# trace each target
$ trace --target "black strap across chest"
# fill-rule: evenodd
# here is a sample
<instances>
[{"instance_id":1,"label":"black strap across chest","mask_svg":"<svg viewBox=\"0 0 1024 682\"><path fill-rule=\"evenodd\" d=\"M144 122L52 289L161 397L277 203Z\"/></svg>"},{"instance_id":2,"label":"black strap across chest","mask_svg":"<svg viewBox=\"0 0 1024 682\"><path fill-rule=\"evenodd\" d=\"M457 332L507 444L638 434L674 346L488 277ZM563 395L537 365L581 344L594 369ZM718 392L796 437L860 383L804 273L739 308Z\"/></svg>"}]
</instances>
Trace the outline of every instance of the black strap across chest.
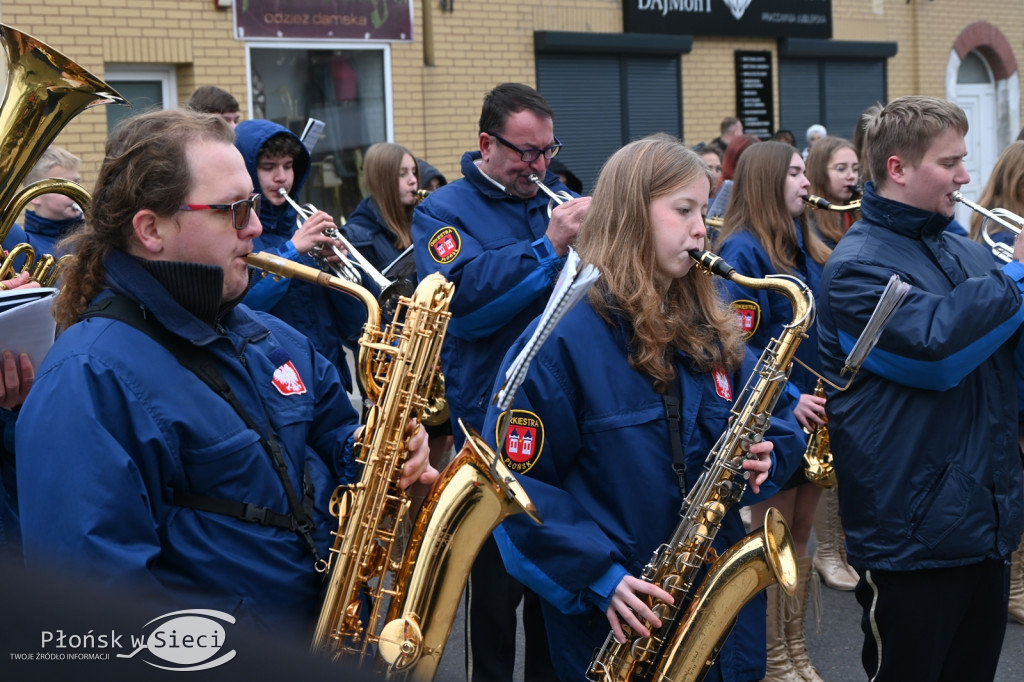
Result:
<instances>
[{"instance_id":1,"label":"black strap across chest","mask_svg":"<svg viewBox=\"0 0 1024 682\"><path fill-rule=\"evenodd\" d=\"M302 481L303 495L301 502L291 482L283 453L272 432L265 435L240 403L210 355L201 348L170 332L136 302L123 295L113 295L91 306L81 315L81 319L101 317L119 320L145 333L159 343L175 357L182 366L191 371L231 406L249 428L257 433L261 445L268 454L285 491L290 508L288 514L282 514L266 507L246 502L232 501L178 490L174 491L174 504L195 509L229 516L257 524L291 530L301 537L318 561L319 555L312 535L313 527L314 490L308 466L304 468ZM271 423L267 414L267 424Z\"/></svg>"}]
</instances>

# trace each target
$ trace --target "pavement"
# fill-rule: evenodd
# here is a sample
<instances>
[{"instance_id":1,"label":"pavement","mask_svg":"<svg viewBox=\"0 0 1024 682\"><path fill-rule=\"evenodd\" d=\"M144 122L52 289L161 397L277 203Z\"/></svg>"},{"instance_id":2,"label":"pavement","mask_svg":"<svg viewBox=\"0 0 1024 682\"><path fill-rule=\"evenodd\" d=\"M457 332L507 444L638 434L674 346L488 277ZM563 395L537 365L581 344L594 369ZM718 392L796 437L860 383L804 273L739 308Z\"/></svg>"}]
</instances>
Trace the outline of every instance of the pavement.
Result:
<instances>
[{"instance_id":1,"label":"pavement","mask_svg":"<svg viewBox=\"0 0 1024 682\"><path fill-rule=\"evenodd\" d=\"M829 588L821 583L822 614L820 632L816 631L812 607L808 608L806 626L808 651L822 678L827 682L842 682L863 681L867 679L860 662L860 652L863 636L860 627L861 610L852 592L842 592ZM995 682L1024 682L1024 625L1012 620L1008 623ZM464 659L464 626L460 610L435 680L441 682L466 682ZM517 665L511 682L524 682L522 666L522 641L519 642Z\"/></svg>"}]
</instances>

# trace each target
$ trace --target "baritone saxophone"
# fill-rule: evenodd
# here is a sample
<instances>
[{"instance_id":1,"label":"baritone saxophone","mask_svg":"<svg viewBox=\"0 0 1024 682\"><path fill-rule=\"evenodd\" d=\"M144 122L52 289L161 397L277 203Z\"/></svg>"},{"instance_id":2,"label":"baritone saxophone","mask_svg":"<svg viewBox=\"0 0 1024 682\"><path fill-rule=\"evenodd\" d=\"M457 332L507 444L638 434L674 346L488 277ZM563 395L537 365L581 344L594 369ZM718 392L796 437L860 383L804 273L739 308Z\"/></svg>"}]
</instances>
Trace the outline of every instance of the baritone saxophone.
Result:
<instances>
[{"instance_id":1,"label":"baritone saxophone","mask_svg":"<svg viewBox=\"0 0 1024 682\"><path fill-rule=\"evenodd\" d=\"M472 564L485 540L504 517L524 512L540 523L538 512L514 476L479 436L463 426L468 442L438 476L415 519L408 542L403 549L398 532L412 501L398 483L407 454L405 429L410 419L435 409L444 396L439 370L440 350L450 315L448 308L455 287L436 272L423 279L410 297L400 297L393 320L382 329L378 303L367 290L342 278L266 253L248 255L247 263L275 275L301 279L352 295L365 304L368 319L359 343L358 371L371 405L364 428L355 445L356 457L363 467L359 482L335 489L330 505L340 524L326 566L320 567L327 575L311 650L347 665L370 669L389 677L431 681L440 662Z\"/></svg>"},{"instance_id":2,"label":"baritone saxophone","mask_svg":"<svg viewBox=\"0 0 1024 682\"><path fill-rule=\"evenodd\" d=\"M795 352L814 320L814 296L804 284L789 276L771 276L761 279L742 276L714 253L693 251L689 254L701 268L752 289L770 289L788 297L795 315L777 339L770 341L732 410L730 424L709 453L702 474L683 501L679 522L670 539L656 550L640 578L668 590L675 600L673 605L657 601L651 605L663 624L658 629L646 624L652 635L643 638L625 625L626 643L618 643L611 632L591 663L586 677L596 682L623 682L631 680L686 682L703 679L732 628L739 610L759 592L774 583L791 595L797 584L796 554L790 532L780 512L769 508L763 528L751 533L719 557L711 545L729 508L739 501L747 485L747 472L740 467L750 446L764 438L773 409L786 384ZM705 566L711 566L699 587L695 583Z\"/></svg>"}]
</instances>

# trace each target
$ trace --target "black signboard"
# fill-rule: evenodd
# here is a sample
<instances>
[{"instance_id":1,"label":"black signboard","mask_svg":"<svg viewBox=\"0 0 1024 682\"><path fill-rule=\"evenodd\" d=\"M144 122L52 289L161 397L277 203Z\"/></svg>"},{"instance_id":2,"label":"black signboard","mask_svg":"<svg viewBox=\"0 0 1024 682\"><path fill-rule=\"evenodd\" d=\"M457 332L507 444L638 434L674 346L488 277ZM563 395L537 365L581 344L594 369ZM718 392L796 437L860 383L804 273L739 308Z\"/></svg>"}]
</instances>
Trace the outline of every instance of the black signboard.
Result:
<instances>
[{"instance_id":1,"label":"black signboard","mask_svg":"<svg viewBox=\"0 0 1024 682\"><path fill-rule=\"evenodd\" d=\"M742 121L744 133L755 135L763 139L769 138L774 133L773 85L771 51L744 51L736 50L735 56L736 105L737 117Z\"/></svg>"},{"instance_id":2,"label":"black signboard","mask_svg":"<svg viewBox=\"0 0 1024 682\"><path fill-rule=\"evenodd\" d=\"M624 32L708 36L793 37L828 39L832 37L832 23L831 0L717 0L623 0Z\"/></svg>"}]
</instances>

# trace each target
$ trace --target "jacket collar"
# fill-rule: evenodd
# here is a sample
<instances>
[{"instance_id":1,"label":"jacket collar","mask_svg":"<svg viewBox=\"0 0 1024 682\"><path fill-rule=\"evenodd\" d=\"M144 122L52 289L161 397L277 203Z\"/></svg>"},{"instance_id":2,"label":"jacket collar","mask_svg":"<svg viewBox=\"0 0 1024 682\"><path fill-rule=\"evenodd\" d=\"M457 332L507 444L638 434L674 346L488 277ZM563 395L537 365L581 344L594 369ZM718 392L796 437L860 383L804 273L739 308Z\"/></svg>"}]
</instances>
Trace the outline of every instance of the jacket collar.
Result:
<instances>
[{"instance_id":1,"label":"jacket collar","mask_svg":"<svg viewBox=\"0 0 1024 682\"><path fill-rule=\"evenodd\" d=\"M51 237L60 237L74 228L83 223L82 217L71 218L58 220L49 219L41 217L34 211L30 210L25 210L25 231L32 234L39 234Z\"/></svg>"},{"instance_id":2,"label":"jacket collar","mask_svg":"<svg viewBox=\"0 0 1024 682\"><path fill-rule=\"evenodd\" d=\"M220 305L215 315L214 326L200 318L197 313L207 317L208 305L195 305L195 300L219 300L223 281L223 273L219 268L192 263L174 263L165 265L151 272L142 261L120 250L113 250L106 257L104 263L107 282L111 290L134 299L170 331L197 345L206 345L223 336L215 328L218 322L230 327L244 338L252 338L266 333L267 329L252 316L247 309L236 307L241 298ZM192 274L195 283L188 285L165 285L158 277L170 281ZM191 289L191 293L185 294L186 289Z\"/></svg>"},{"instance_id":3,"label":"jacket collar","mask_svg":"<svg viewBox=\"0 0 1024 682\"><path fill-rule=\"evenodd\" d=\"M893 232L916 239L935 238L944 232L953 219L940 214L927 211L890 199L883 197L876 192L873 182L868 181L865 186L865 190L861 205L862 217L869 222L886 228Z\"/></svg>"}]
</instances>

